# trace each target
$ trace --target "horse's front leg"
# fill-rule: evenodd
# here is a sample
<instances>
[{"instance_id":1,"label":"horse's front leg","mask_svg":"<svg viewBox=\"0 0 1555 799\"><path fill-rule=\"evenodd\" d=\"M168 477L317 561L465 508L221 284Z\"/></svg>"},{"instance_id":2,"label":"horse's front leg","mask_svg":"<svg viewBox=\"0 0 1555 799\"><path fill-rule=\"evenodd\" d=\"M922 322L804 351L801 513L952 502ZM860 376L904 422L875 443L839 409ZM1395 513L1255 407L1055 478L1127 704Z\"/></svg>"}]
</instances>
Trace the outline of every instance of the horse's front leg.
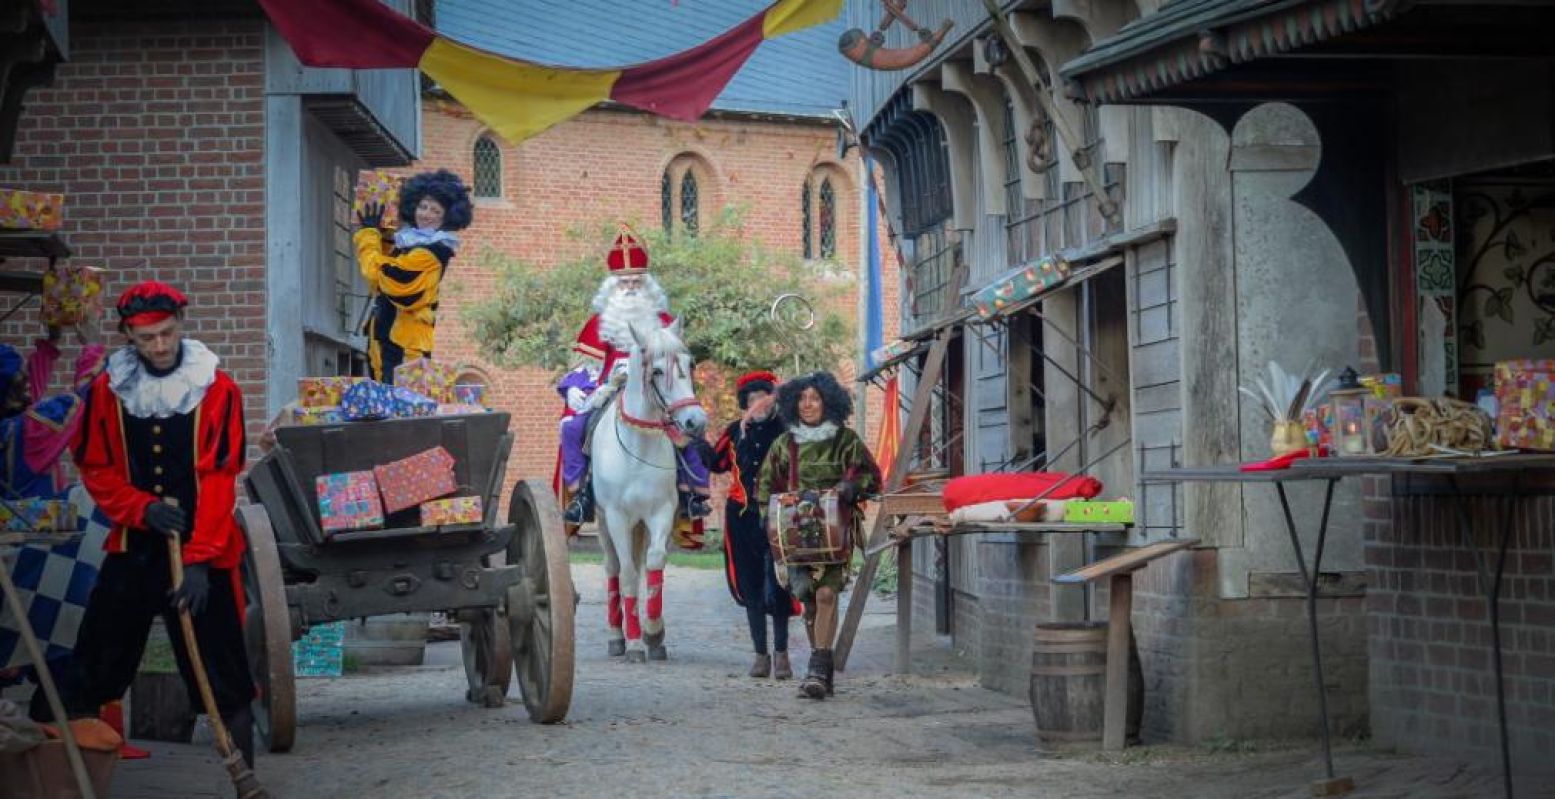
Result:
<instances>
[{"instance_id":1,"label":"horse's front leg","mask_svg":"<svg viewBox=\"0 0 1555 799\"><path fill-rule=\"evenodd\" d=\"M648 545L644 560L647 589L645 632L644 640L651 660L667 660L667 649L664 644L665 628L663 617L663 600L664 570L667 558L667 545L676 520L677 508L675 503L671 503L654 513L647 526L650 531Z\"/></svg>"},{"instance_id":2,"label":"horse's front leg","mask_svg":"<svg viewBox=\"0 0 1555 799\"><path fill-rule=\"evenodd\" d=\"M618 566L618 584L620 593L624 626L625 655L627 662L642 662L646 660L638 611L640 576L638 565L633 553L631 520L629 515L613 506L602 503L599 507L606 529L610 531L610 541Z\"/></svg>"},{"instance_id":3,"label":"horse's front leg","mask_svg":"<svg viewBox=\"0 0 1555 799\"><path fill-rule=\"evenodd\" d=\"M612 542L611 528L601 515L599 535L606 577L606 604L608 631L607 651L609 656L624 656L626 649L623 628L624 619L623 615L620 576L620 562Z\"/></svg>"}]
</instances>

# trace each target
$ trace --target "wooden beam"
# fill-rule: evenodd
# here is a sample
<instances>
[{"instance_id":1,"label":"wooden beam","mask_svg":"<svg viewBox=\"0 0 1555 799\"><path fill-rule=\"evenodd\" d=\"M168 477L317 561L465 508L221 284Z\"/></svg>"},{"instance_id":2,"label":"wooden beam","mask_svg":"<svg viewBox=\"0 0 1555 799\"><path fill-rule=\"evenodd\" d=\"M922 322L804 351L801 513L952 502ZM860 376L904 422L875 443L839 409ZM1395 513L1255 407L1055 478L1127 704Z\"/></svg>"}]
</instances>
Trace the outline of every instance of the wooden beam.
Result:
<instances>
[{"instance_id":1,"label":"wooden beam","mask_svg":"<svg viewBox=\"0 0 1555 799\"><path fill-rule=\"evenodd\" d=\"M1123 572L1111 576L1104 701L1103 750L1118 751L1125 748L1129 693L1128 689L1130 665L1129 648L1131 634L1132 572Z\"/></svg>"},{"instance_id":2,"label":"wooden beam","mask_svg":"<svg viewBox=\"0 0 1555 799\"><path fill-rule=\"evenodd\" d=\"M897 454L883 493L893 493L902 485L913 456L913 446L927 418L932 393L943 369L952 332L948 326L939 331L925 359L924 367L915 390L910 414L901 436ZM881 554L877 552L865 559L851 593L846 616L834 647L834 667L839 671L845 671L858 625L861 620ZM874 550L886 537L889 531L888 514L878 511L865 545L866 552ZM910 558L898 560L899 593L902 586L910 586ZM900 619L897 634L902 635Z\"/></svg>"}]
</instances>

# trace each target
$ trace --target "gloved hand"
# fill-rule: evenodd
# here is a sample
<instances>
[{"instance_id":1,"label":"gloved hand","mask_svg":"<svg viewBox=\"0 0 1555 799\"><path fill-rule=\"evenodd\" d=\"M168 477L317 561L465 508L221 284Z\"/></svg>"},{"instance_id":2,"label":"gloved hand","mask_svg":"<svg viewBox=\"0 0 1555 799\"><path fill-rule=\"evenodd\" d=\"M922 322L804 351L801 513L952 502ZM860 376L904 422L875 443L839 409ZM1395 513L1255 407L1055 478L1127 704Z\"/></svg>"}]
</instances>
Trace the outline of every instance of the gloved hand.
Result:
<instances>
[{"instance_id":1,"label":"gloved hand","mask_svg":"<svg viewBox=\"0 0 1555 799\"><path fill-rule=\"evenodd\" d=\"M384 212L384 206L380 203L372 203L364 206L358 214L359 227L377 229L381 228Z\"/></svg>"},{"instance_id":2,"label":"gloved hand","mask_svg":"<svg viewBox=\"0 0 1555 799\"><path fill-rule=\"evenodd\" d=\"M609 384L616 387L624 385L628 375L628 368L625 360L620 360L613 367L608 379Z\"/></svg>"},{"instance_id":3,"label":"gloved hand","mask_svg":"<svg viewBox=\"0 0 1555 799\"><path fill-rule=\"evenodd\" d=\"M146 506L144 513L144 522L147 528L169 537L179 536L186 528L188 518L182 509L173 505L159 501L153 501Z\"/></svg>"},{"instance_id":4,"label":"gloved hand","mask_svg":"<svg viewBox=\"0 0 1555 799\"><path fill-rule=\"evenodd\" d=\"M192 617L200 615L206 607L209 593L209 565L204 563L185 565L183 583L172 595L172 605L179 610L188 610Z\"/></svg>"},{"instance_id":5,"label":"gloved hand","mask_svg":"<svg viewBox=\"0 0 1555 799\"><path fill-rule=\"evenodd\" d=\"M575 413L580 413L588 408L590 395L584 392L581 388L575 387L570 387L566 393L566 405Z\"/></svg>"},{"instance_id":6,"label":"gloved hand","mask_svg":"<svg viewBox=\"0 0 1555 799\"><path fill-rule=\"evenodd\" d=\"M859 495L858 489L855 483L845 480L837 483L834 488L839 500L846 505L856 505Z\"/></svg>"}]
</instances>

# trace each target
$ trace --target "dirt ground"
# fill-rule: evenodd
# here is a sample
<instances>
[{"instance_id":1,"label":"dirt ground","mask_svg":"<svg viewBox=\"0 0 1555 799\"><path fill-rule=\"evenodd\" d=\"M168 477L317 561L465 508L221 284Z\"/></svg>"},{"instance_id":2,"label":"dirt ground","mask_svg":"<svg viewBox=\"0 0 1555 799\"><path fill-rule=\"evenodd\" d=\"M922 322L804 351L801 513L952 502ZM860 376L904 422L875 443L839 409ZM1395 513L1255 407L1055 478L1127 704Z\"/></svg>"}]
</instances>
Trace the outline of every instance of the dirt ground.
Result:
<instances>
[{"instance_id":1,"label":"dirt ground","mask_svg":"<svg viewBox=\"0 0 1555 799\"><path fill-rule=\"evenodd\" d=\"M606 656L601 568L575 563L574 573L580 592L576 685L569 721L556 727L530 724L515 691L508 707L492 711L466 704L457 643L432 644L423 667L377 670L333 680L307 680L299 686L300 729L293 753L262 757L258 774L275 797L597 797L601 796L858 797L1303 797L1322 770L1314 740L1205 747L1147 746L1109 757L1084 749L1039 751L1028 704L1020 698L980 689L951 653L929 641L908 678L890 675L892 602L873 601L849 672L839 676L837 696L822 703L799 700L793 683L746 678L749 657L742 612L730 602L720 571L670 568L665 582L670 662L634 666ZM1348 744L1337 753L1337 769L1360 786L1353 797L1487 797L1501 793L1495 775L1448 760L1399 756ZM230 796L218 764L197 747L154 745L155 758L120 766L114 797ZM1518 796L1555 796L1555 787L1521 784ZM803 632L794 625L796 669L804 663Z\"/></svg>"}]
</instances>

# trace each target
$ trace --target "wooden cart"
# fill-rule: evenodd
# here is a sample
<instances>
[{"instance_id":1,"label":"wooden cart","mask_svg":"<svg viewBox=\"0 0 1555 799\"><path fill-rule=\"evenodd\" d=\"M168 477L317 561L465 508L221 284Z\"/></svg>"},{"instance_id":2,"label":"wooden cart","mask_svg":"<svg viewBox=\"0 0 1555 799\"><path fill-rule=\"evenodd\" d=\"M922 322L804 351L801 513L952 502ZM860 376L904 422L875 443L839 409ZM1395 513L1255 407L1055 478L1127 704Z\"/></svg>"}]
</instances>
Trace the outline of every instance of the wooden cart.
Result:
<instances>
[{"instance_id":1,"label":"wooden cart","mask_svg":"<svg viewBox=\"0 0 1555 799\"><path fill-rule=\"evenodd\" d=\"M512 440L508 413L494 413L282 428L275 430L276 446L250 470L245 484L252 503L237 510L249 542L242 572L248 605L245 627L249 655L261 692L255 708L261 733L273 753L289 750L295 739L295 690L291 644L312 626L340 620L390 614L444 611L460 623L468 700L493 708L503 705L515 667L523 700L532 720L551 724L564 718L570 703L574 666L574 592L561 516L547 487L535 481L519 482L511 495L505 522L499 519L501 488ZM440 445L453 456L461 494L482 496L486 517L479 523L424 528L415 509L389 515L384 529L322 534L314 479L321 475L366 470Z\"/></svg>"}]
</instances>

